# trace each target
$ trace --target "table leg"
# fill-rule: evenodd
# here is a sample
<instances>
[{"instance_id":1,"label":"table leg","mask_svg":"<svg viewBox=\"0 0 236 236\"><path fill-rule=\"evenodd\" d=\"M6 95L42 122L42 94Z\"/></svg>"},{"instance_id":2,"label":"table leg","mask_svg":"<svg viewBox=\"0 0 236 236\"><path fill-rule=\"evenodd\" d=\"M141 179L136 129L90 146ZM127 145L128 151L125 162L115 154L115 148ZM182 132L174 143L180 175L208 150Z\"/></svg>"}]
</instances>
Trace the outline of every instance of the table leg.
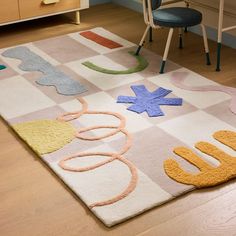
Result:
<instances>
[{"instance_id":1,"label":"table leg","mask_svg":"<svg viewBox=\"0 0 236 236\"><path fill-rule=\"evenodd\" d=\"M81 22L80 21L80 11L76 11L75 14L75 22L78 26Z\"/></svg>"},{"instance_id":2,"label":"table leg","mask_svg":"<svg viewBox=\"0 0 236 236\"><path fill-rule=\"evenodd\" d=\"M220 0L219 13L218 31L217 50L217 62L216 71L220 71L221 69L221 55L222 39L222 33L223 23L224 7L224 0Z\"/></svg>"}]
</instances>

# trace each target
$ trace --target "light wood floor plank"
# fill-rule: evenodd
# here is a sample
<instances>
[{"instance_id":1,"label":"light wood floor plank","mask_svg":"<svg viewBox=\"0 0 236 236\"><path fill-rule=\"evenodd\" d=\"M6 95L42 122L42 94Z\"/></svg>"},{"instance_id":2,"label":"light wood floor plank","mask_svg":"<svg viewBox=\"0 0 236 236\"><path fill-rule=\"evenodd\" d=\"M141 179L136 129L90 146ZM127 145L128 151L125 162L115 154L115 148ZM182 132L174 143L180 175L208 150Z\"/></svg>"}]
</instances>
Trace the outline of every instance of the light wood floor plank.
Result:
<instances>
[{"instance_id":1,"label":"light wood floor plank","mask_svg":"<svg viewBox=\"0 0 236 236\"><path fill-rule=\"evenodd\" d=\"M176 235L180 236L193 235L210 236L208 235L220 236L224 235L231 236L236 236L236 203L235 199L236 193L236 189L226 194L207 203L185 213L163 224L158 225L147 231L143 233L139 234L139 236L155 236L159 235L164 236L174 236Z\"/></svg>"}]
</instances>

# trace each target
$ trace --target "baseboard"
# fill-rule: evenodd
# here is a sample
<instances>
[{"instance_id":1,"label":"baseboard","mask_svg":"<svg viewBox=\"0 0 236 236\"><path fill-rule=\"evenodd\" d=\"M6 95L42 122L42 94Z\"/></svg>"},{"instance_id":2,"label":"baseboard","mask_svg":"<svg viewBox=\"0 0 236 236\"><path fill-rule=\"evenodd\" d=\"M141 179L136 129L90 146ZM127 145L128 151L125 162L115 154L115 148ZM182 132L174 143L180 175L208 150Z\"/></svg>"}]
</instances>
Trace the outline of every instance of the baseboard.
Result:
<instances>
[{"instance_id":1,"label":"baseboard","mask_svg":"<svg viewBox=\"0 0 236 236\"><path fill-rule=\"evenodd\" d=\"M90 7L91 6L100 4L109 3L112 1L110 0L89 0Z\"/></svg>"},{"instance_id":2,"label":"baseboard","mask_svg":"<svg viewBox=\"0 0 236 236\"><path fill-rule=\"evenodd\" d=\"M112 0L113 3L124 6L125 7L141 13L143 12L142 4L140 4L140 2L133 0Z\"/></svg>"},{"instance_id":3,"label":"baseboard","mask_svg":"<svg viewBox=\"0 0 236 236\"><path fill-rule=\"evenodd\" d=\"M232 35L225 32L223 34L223 39L222 44L223 44L232 48L236 49L236 37ZM208 39L210 39L214 41L217 41L217 30L208 26L206 26L207 33ZM202 30L201 32L200 26L197 26L189 28L189 31L195 33L199 35L202 35Z\"/></svg>"}]
</instances>

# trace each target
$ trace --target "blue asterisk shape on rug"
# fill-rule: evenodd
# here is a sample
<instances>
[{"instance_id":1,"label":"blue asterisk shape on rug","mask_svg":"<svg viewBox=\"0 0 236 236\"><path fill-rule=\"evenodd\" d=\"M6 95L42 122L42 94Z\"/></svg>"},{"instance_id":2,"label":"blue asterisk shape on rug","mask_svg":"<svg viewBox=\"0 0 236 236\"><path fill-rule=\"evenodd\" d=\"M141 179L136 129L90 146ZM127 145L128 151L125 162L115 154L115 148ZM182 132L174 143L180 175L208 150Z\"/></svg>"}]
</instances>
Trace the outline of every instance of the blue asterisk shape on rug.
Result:
<instances>
[{"instance_id":1,"label":"blue asterisk shape on rug","mask_svg":"<svg viewBox=\"0 0 236 236\"><path fill-rule=\"evenodd\" d=\"M172 92L173 91L160 87L153 92L149 92L144 85L139 85L135 86L131 86L131 88L135 94L136 96L137 97L127 96L118 96L117 101L117 103L130 103L134 104L127 108L129 110L135 112L139 114L145 112L147 112L149 117L153 117L164 116L164 114L161 109L160 107L161 105L176 106L181 106L182 104L182 99L180 98L165 98L168 94Z\"/></svg>"}]
</instances>

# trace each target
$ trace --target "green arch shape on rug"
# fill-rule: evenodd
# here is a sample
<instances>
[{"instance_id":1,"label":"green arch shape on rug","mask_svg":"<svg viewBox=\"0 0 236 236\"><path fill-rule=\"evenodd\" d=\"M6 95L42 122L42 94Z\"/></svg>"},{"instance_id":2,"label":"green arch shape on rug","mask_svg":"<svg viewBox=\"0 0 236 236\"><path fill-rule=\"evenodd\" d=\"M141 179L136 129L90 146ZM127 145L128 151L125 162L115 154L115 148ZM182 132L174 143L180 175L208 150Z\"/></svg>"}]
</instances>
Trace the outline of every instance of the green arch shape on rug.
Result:
<instances>
[{"instance_id":1,"label":"green arch shape on rug","mask_svg":"<svg viewBox=\"0 0 236 236\"><path fill-rule=\"evenodd\" d=\"M145 58L139 55L136 55L135 52L130 51L129 54L135 57L138 63L135 67L132 67L126 70L112 70L101 67L96 65L91 62L87 61L83 63L82 64L87 67L91 69L102 73L109 74L117 75L124 74L129 74L138 72L144 70L149 64Z\"/></svg>"}]
</instances>

